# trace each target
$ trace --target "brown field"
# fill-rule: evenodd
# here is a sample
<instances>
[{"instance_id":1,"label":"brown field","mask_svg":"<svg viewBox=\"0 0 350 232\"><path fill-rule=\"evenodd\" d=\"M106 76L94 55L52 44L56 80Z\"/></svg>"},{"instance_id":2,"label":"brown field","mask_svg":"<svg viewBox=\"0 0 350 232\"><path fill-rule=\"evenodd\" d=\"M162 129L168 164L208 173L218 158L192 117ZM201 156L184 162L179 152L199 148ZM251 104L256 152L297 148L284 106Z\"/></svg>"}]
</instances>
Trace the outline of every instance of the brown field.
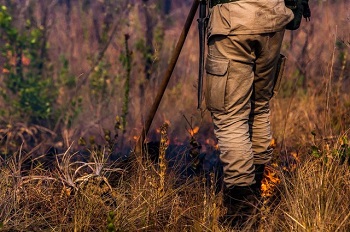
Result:
<instances>
[{"instance_id":1,"label":"brown field","mask_svg":"<svg viewBox=\"0 0 350 232\"><path fill-rule=\"evenodd\" d=\"M157 92L191 5L191 0L173 0L169 14L158 5L167 1L85 0L0 0L0 49L0 140L0 231L236 231L217 222L225 210L221 204L221 192L216 191L216 178L210 166L218 153L209 112L197 110L198 37L196 21L193 23L147 138L149 145L148 154L132 168L126 157L132 151ZM257 217L261 217L259 231L334 231L345 232L350 231L350 47L350 0L310 0L312 15L310 23L303 21L300 30L286 32L282 52L288 59L281 89L271 102L271 123L273 132L274 160L270 163L263 186L264 201ZM42 77L24 88L30 92L32 87L41 94L30 103L18 100L23 93L10 83L17 78L30 79L33 74ZM24 44L8 40L3 35L14 29L26 36L16 38ZM4 5L13 22L8 28L4 23ZM184 176L178 173L185 168L191 172ZM51 89L46 89L37 84L46 85L47 79ZM38 37L26 31L42 33ZM249 225L242 231L252 231ZM151 147L158 141L157 148ZM172 163L174 156L178 162ZM36 112L36 108L45 110Z\"/></svg>"}]
</instances>

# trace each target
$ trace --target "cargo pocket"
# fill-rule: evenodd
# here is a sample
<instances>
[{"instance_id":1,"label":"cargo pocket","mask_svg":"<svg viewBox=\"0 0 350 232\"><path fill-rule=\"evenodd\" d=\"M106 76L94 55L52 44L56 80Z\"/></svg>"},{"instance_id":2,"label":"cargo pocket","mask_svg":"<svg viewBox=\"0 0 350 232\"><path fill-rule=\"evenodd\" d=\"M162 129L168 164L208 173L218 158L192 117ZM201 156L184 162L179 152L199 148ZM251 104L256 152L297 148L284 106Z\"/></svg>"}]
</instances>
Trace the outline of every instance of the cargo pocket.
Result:
<instances>
[{"instance_id":1,"label":"cargo pocket","mask_svg":"<svg viewBox=\"0 0 350 232\"><path fill-rule=\"evenodd\" d=\"M205 66L207 74L206 79L206 88L205 97L206 103L208 110L213 111L225 111L225 96L226 86L228 74L228 70L229 60L217 58L209 55L208 54L206 62L206 66Z\"/></svg>"},{"instance_id":2,"label":"cargo pocket","mask_svg":"<svg viewBox=\"0 0 350 232\"><path fill-rule=\"evenodd\" d=\"M276 96L280 89L281 85L281 81L284 75L284 71L285 67L286 57L282 54L280 54L279 59L278 61L277 66L275 77L273 91L273 96Z\"/></svg>"}]
</instances>

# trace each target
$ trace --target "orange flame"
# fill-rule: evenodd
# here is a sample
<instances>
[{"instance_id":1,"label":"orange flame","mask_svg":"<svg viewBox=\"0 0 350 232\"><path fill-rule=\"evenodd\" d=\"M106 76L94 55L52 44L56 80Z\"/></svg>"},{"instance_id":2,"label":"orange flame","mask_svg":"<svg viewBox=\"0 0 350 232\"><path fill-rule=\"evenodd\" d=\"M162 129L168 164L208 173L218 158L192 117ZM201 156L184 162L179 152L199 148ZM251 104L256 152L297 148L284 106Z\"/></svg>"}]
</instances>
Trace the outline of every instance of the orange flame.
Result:
<instances>
[{"instance_id":1,"label":"orange flame","mask_svg":"<svg viewBox=\"0 0 350 232\"><path fill-rule=\"evenodd\" d=\"M194 128L189 130L189 132L192 137L199 132L199 127L197 126L195 127Z\"/></svg>"},{"instance_id":2,"label":"orange flame","mask_svg":"<svg viewBox=\"0 0 350 232\"><path fill-rule=\"evenodd\" d=\"M272 138L269 145L271 148L276 148L277 144L275 139L273 138Z\"/></svg>"},{"instance_id":3,"label":"orange flame","mask_svg":"<svg viewBox=\"0 0 350 232\"><path fill-rule=\"evenodd\" d=\"M219 150L219 145L211 138L207 138L205 141L205 143L211 147L212 147L216 150Z\"/></svg>"},{"instance_id":4,"label":"orange flame","mask_svg":"<svg viewBox=\"0 0 350 232\"><path fill-rule=\"evenodd\" d=\"M277 171L273 168L269 166L268 165L265 169L264 177L261 188L263 198L264 197L268 197L272 196L273 192L278 184L280 183L280 179L278 176Z\"/></svg>"},{"instance_id":5,"label":"orange flame","mask_svg":"<svg viewBox=\"0 0 350 232\"><path fill-rule=\"evenodd\" d=\"M169 127L171 125L170 120L166 119L164 121L165 124L168 124Z\"/></svg>"}]
</instances>

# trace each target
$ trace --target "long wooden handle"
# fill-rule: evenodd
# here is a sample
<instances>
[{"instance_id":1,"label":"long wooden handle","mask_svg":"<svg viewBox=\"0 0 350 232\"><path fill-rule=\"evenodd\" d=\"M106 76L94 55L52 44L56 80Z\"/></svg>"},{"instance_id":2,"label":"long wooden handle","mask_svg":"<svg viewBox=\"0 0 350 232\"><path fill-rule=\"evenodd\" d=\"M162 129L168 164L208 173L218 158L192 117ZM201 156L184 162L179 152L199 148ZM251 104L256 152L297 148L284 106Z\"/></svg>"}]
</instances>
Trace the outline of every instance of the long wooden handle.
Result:
<instances>
[{"instance_id":1,"label":"long wooden handle","mask_svg":"<svg viewBox=\"0 0 350 232\"><path fill-rule=\"evenodd\" d=\"M146 119L145 124L139 137L134 151L135 155L138 156L142 153L143 144L146 137L149 131L151 125L156 113L168 84L183 46L194 18L199 4L199 0L194 0L191 8L180 36L175 49L172 55L170 62L166 71L163 79L153 104Z\"/></svg>"}]
</instances>

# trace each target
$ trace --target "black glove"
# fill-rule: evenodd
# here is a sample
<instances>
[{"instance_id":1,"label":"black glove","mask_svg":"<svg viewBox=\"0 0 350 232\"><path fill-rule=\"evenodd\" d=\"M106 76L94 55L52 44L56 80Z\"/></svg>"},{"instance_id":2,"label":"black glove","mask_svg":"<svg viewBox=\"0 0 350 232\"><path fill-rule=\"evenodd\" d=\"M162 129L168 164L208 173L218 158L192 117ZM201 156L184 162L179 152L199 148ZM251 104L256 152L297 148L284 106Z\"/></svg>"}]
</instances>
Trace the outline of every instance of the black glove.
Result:
<instances>
[{"instance_id":1,"label":"black glove","mask_svg":"<svg viewBox=\"0 0 350 232\"><path fill-rule=\"evenodd\" d=\"M302 0L303 10L303 17L308 21L310 21L311 13L311 11L309 7L308 0Z\"/></svg>"}]
</instances>

